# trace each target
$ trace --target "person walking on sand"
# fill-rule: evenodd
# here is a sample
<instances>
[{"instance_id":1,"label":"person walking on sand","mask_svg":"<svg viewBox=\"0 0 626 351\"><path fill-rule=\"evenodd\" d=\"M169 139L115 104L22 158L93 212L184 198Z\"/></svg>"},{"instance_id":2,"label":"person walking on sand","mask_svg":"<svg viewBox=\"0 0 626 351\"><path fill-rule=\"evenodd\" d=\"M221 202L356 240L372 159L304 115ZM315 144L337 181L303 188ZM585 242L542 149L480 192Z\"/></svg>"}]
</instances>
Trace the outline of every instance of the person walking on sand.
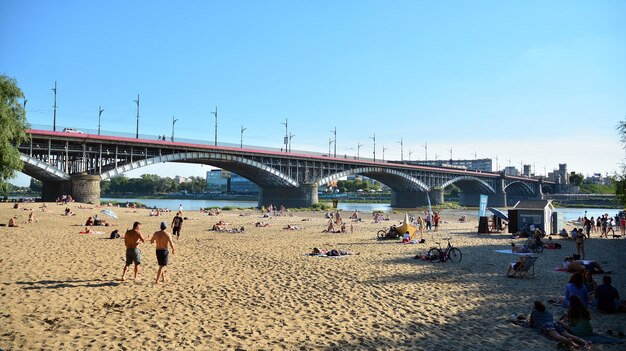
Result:
<instances>
[{"instance_id":1,"label":"person walking on sand","mask_svg":"<svg viewBox=\"0 0 626 351\"><path fill-rule=\"evenodd\" d=\"M174 233L172 234L177 236L177 240L179 240L180 234L181 228L182 230L183 219L181 216L181 212L177 212L176 216L173 219L171 224L173 232Z\"/></svg>"},{"instance_id":2,"label":"person walking on sand","mask_svg":"<svg viewBox=\"0 0 626 351\"><path fill-rule=\"evenodd\" d=\"M165 222L161 222L160 231L155 232L150 240L150 243L156 243L156 255L159 267L156 278L155 284L158 284L160 279L163 282L165 282L165 267L168 263L168 259L169 255L168 246L170 246L174 255L175 248L171 238L171 235L166 231L167 225Z\"/></svg>"},{"instance_id":3,"label":"person walking on sand","mask_svg":"<svg viewBox=\"0 0 626 351\"><path fill-rule=\"evenodd\" d=\"M145 243L145 240L141 233L141 222L134 222L133 229L126 231L124 238L126 249L126 259L125 266L123 270L123 275L121 280L124 281L128 267L134 262L134 280L136 280L141 262L141 250L137 247L140 241Z\"/></svg>"}]
</instances>

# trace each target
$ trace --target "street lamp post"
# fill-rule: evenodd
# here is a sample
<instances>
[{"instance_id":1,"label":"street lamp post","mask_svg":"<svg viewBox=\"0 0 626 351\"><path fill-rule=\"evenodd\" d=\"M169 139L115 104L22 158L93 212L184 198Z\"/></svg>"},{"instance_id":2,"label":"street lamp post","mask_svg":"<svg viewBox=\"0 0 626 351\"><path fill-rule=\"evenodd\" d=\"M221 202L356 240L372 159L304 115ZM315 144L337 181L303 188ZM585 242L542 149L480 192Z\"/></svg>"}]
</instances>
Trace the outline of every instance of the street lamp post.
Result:
<instances>
[{"instance_id":1,"label":"street lamp post","mask_svg":"<svg viewBox=\"0 0 626 351\"><path fill-rule=\"evenodd\" d=\"M364 145L359 143L357 145L357 159L360 159L360 148Z\"/></svg>"},{"instance_id":2,"label":"street lamp post","mask_svg":"<svg viewBox=\"0 0 626 351\"><path fill-rule=\"evenodd\" d=\"M330 130L332 131L330 132L334 134L334 141L333 139L334 145L334 156L336 159L336 150L337 146L336 139L337 133L336 133L337 131L335 126L334 130ZM329 152L329 157L330 155L330 150Z\"/></svg>"},{"instance_id":3,"label":"street lamp post","mask_svg":"<svg viewBox=\"0 0 626 351\"><path fill-rule=\"evenodd\" d=\"M373 140L374 147L373 152L373 161L376 162L376 138L374 133L373 137L371 137L369 138Z\"/></svg>"},{"instance_id":4,"label":"street lamp post","mask_svg":"<svg viewBox=\"0 0 626 351\"><path fill-rule=\"evenodd\" d=\"M386 161L385 160L385 151L388 149L384 146L383 145L382 152L383 150L382 155L382 162Z\"/></svg>"},{"instance_id":5,"label":"street lamp post","mask_svg":"<svg viewBox=\"0 0 626 351\"><path fill-rule=\"evenodd\" d=\"M285 148L285 152L288 152L288 143L289 139L288 134L288 120L286 117L285 123L281 122L285 127L285 135L284 140Z\"/></svg>"},{"instance_id":6,"label":"street lamp post","mask_svg":"<svg viewBox=\"0 0 626 351\"><path fill-rule=\"evenodd\" d=\"M328 154L329 158L331 154L331 146L333 142L334 141L330 138L329 137L328 144L329 149Z\"/></svg>"},{"instance_id":7,"label":"street lamp post","mask_svg":"<svg viewBox=\"0 0 626 351\"><path fill-rule=\"evenodd\" d=\"M401 138L402 139L398 142L401 146L401 161L403 161L403 139Z\"/></svg>"},{"instance_id":8,"label":"street lamp post","mask_svg":"<svg viewBox=\"0 0 626 351\"><path fill-rule=\"evenodd\" d=\"M136 137L138 140L138 136L139 120L139 114L140 100L140 96L138 93L138 97L137 100L134 100L137 106L137 111L136 120L137 118L136 127Z\"/></svg>"},{"instance_id":9,"label":"street lamp post","mask_svg":"<svg viewBox=\"0 0 626 351\"><path fill-rule=\"evenodd\" d=\"M171 139L172 143L174 140L174 128L175 124L178 120L179 119L175 119L174 115L172 118L172 132Z\"/></svg>"},{"instance_id":10,"label":"street lamp post","mask_svg":"<svg viewBox=\"0 0 626 351\"><path fill-rule=\"evenodd\" d=\"M99 113L98 130L98 135L100 135L101 127L101 116L104 110L104 109L101 108L101 106L99 106Z\"/></svg>"},{"instance_id":11,"label":"street lamp post","mask_svg":"<svg viewBox=\"0 0 626 351\"><path fill-rule=\"evenodd\" d=\"M413 153L413 151L409 150L408 152L409 156L408 161L410 162L411 161L411 157Z\"/></svg>"},{"instance_id":12,"label":"street lamp post","mask_svg":"<svg viewBox=\"0 0 626 351\"><path fill-rule=\"evenodd\" d=\"M423 145L425 149L425 161L429 160L428 159L428 154L427 149L428 151L427 143L426 143Z\"/></svg>"},{"instance_id":13,"label":"street lamp post","mask_svg":"<svg viewBox=\"0 0 626 351\"><path fill-rule=\"evenodd\" d=\"M55 84L53 89L52 89L54 93L54 102L53 109L54 107L53 114L53 131L56 131L56 113L57 107L56 103L57 91L57 81L55 81Z\"/></svg>"},{"instance_id":14,"label":"street lamp post","mask_svg":"<svg viewBox=\"0 0 626 351\"><path fill-rule=\"evenodd\" d=\"M217 105L214 112L210 112L215 116L215 122L214 141L214 145L217 146L217 140L218 124L217 119L218 121L218 114Z\"/></svg>"},{"instance_id":15,"label":"street lamp post","mask_svg":"<svg viewBox=\"0 0 626 351\"><path fill-rule=\"evenodd\" d=\"M244 131L248 128L244 128L242 124L240 132L240 148L243 148L243 135Z\"/></svg>"},{"instance_id":16,"label":"street lamp post","mask_svg":"<svg viewBox=\"0 0 626 351\"><path fill-rule=\"evenodd\" d=\"M289 152L291 152L291 142L292 138L296 135L290 133L289 136Z\"/></svg>"}]
</instances>

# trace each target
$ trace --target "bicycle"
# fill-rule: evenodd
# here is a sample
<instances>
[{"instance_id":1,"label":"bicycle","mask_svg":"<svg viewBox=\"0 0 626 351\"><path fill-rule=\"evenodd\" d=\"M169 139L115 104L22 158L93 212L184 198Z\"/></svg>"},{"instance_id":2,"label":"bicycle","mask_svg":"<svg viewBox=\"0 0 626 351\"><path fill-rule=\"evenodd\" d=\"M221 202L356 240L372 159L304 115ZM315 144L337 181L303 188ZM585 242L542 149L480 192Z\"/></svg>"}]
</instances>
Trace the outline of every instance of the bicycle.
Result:
<instances>
[{"instance_id":1,"label":"bicycle","mask_svg":"<svg viewBox=\"0 0 626 351\"><path fill-rule=\"evenodd\" d=\"M449 260L455 263L459 263L462 259L462 255L461 251L457 248L453 247L450 243L451 238L443 238L443 240L447 240L448 244L446 248L442 249L440 242L434 242L440 247L432 247L428 252L428 257L431 262L445 262Z\"/></svg>"}]
</instances>

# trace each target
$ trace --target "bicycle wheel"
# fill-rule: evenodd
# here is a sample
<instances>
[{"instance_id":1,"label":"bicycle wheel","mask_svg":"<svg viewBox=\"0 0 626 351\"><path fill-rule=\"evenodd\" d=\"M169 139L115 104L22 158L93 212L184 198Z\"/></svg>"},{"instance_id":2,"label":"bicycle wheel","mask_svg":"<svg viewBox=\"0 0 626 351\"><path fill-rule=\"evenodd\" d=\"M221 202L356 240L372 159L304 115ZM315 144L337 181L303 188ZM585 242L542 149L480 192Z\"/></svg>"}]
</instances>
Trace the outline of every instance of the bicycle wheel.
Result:
<instances>
[{"instance_id":1,"label":"bicycle wheel","mask_svg":"<svg viewBox=\"0 0 626 351\"><path fill-rule=\"evenodd\" d=\"M544 249L544 248L543 244L538 244L540 245L536 245L534 249L534 252L538 253L542 253Z\"/></svg>"},{"instance_id":2,"label":"bicycle wheel","mask_svg":"<svg viewBox=\"0 0 626 351\"><path fill-rule=\"evenodd\" d=\"M462 258L462 254L460 250L456 248L451 248L448 252L448 259L453 262L456 263L460 262Z\"/></svg>"},{"instance_id":3,"label":"bicycle wheel","mask_svg":"<svg viewBox=\"0 0 626 351\"><path fill-rule=\"evenodd\" d=\"M428 252L428 259L432 262L440 262L441 258L441 251L437 248L431 248Z\"/></svg>"},{"instance_id":4,"label":"bicycle wheel","mask_svg":"<svg viewBox=\"0 0 626 351\"><path fill-rule=\"evenodd\" d=\"M380 239L386 238L387 234L388 233L384 230L379 230L377 233L377 237Z\"/></svg>"}]
</instances>

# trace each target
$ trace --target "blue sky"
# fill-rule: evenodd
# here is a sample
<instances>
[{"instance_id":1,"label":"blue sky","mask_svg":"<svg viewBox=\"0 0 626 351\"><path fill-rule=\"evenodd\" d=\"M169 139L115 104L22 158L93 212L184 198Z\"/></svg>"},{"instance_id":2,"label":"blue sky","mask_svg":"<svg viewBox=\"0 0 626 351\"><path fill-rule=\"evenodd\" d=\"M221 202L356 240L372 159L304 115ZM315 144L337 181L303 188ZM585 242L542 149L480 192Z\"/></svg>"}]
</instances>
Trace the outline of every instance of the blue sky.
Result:
<instances>
[{"instance_id":1,"label":"blue sky","mask_svg":"<svg viewBox=\"0 0 626 351\"><path fill-rule=\"evenodd\" d=\"M352 155L360 142L362 157L373 155L372 135L376 134L377 159L385 146L385 159L400 159L400 137L404 142L404 159L424 159L424 143L428 144L428 158L452 158L498 157L500 167L530 162L539 174L557 168L559 163L567 163L569 169L586 174L614 172L624 155L614 126L626 117L626 29L624 1L310 1L182 1L0 1L0 72L16 78L27 98L27 117L32 125L52 125L53 83L58 81L57 126L96 130L99 105L103 107L102 129L135 134L135 100L140 93L140 134L171 134L172 115L177 118L176 135L180 138L214 140L214 119L211 113L218 105L218 140L239 144L241 126L245 126L244 144L281 148L284 134L283 121L288 118L293 150L327 151L331 129L337 128L337 153ZM146 172L167 176L204 174L208 167L179 165L172 167L145 168L130 175Z\"/></svg>"}]
</instances>

